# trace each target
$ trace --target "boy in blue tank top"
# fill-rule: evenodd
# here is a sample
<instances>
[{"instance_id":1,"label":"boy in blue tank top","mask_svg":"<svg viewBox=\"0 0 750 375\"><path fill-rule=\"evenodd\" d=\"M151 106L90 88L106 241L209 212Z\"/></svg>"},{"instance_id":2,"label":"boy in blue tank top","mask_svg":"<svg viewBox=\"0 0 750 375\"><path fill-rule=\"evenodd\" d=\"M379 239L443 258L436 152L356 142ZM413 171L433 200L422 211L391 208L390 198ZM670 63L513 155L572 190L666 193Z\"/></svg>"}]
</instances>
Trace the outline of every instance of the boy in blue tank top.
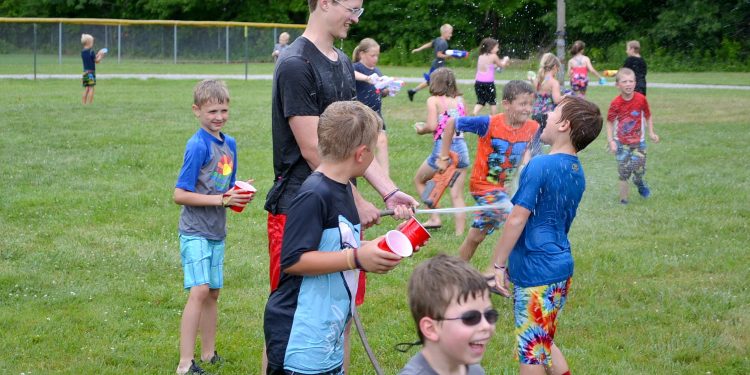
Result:
<instances>
[{"instance_id":1,"label":"boy in blue tank top","mask_svg":"<svg viewBox=\"0 0 750 375\"><path fill-rule=\"evenodd\" d=\"M506 297L510 296L508 280L513 282L514 311L517 343L516 352L520 360L520 374L542 373L570 374L565 358L554 342L557 320L565 302L573 273L573 260L570 243L567 236L585 189L585 176L577 154L595 139L601 131L603 121L600 110L596 105L581 98L565 97L552 113L548 114L547 124L540 137L541 141L551 146L549 154L533 157L521 174L518 189L512 200L514 206L506 222L504 231L496 247L492 258L495 270L494 289Z\"/></svg>"}]
</instances>

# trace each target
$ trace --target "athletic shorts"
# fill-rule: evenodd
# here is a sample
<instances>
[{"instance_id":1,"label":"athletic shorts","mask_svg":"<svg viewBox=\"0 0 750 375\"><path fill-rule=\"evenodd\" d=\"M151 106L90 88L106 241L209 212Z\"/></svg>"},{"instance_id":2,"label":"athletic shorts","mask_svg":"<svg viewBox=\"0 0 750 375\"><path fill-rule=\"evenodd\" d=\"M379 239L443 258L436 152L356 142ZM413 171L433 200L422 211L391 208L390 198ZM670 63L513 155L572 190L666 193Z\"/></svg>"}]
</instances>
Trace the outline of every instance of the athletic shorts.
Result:
<instances>
[{"instance_id":1,"label":"athletic shorts","mask_svg":"<svg viewBox=\"0 0 750 375\"><path fill-rule=\"evenodd\" d=\"M485 82L475 81L475 91L477 99L477 104L483 106L486 104L492 105L496 105L496 100L497 96L496 87L494 82Z\"/></svg>"},{"instance_id":2,"label":"athletic shorts","mask_svg":"<svg viewBox=\"0 0 750 375\"><path fill-rule=\"evenodd\" d=\"M96 79L95 72L84 72L82 75L82 86L85 87L92 87L96 85Z\"/></svg>"},{"instance_id":3,"label":"athletic shorts","mask_svg":"<svg viewBox=\"0 0 750 375\"><path fill-rule=\"evenodd\" d=\"M223 287L223 267L225 247L225 240L211 240L198 236L179 235L180 247L183 271L184 273L184 288L189 290L191 287L208 284L210 289L219 289Z\"/></svg>"},{"instance_id":4,"label":"athletic shorts","mask_svg":"<svg viewBox=\"0 0 750 375\"><path fill-rule=\"evenodd\" d=\"M286 214L278 214L274 215L269 212L267 218L268 249L269 255L269 274L270 288L271 292L275 291L278 287L280 279L280 267L282 243L286 219Z\"/></svg>"},{"instance_id":5,"label":"athletic shorts","mask_svg":"<svg viewBox=\"0 0 750 375\"><path fill-rule=\"evenodd\" d=\"M564 307L571 282L571 279L547 285L524 288L515 286L513 292L514 305L515 331L517 343L516 353L521 364L551 366L551 349L556 330L557 318Z\"/></svg>"},{"instance_id":6,"label":"athletic shorts","mask_svg":"<svg viewBox=\"0 0 750 375\"><path fill-rule=\"evenodd\" d=\"M470 159L467 144L463 138L453 138L450 150L454 152L458 155L458 163L457 168L467 168L470 164ZM437 159L441 151L442 145L442 139L435 141L431 155L426 160L427 164L433 169L437 170L438 168L436 164Z\"/></svg>"},{"instance_id":7,"label":"athletic shorts","mask_svg":"<svg viewBox=\"0 0 750 375\"><path fill-rule=\"evenodd\" d=\"M476 228L482 230L486 230L487 235L491 234L502 225L504 224L511 211L512 207L509 196L503 191L499 190L495 190L481 194L471 194L479 206L484 206L507 202L507 209L500 208L496 209L479 211L474 212L474 219L472 223L472 228Z\"/></svg>"}]
</instances>

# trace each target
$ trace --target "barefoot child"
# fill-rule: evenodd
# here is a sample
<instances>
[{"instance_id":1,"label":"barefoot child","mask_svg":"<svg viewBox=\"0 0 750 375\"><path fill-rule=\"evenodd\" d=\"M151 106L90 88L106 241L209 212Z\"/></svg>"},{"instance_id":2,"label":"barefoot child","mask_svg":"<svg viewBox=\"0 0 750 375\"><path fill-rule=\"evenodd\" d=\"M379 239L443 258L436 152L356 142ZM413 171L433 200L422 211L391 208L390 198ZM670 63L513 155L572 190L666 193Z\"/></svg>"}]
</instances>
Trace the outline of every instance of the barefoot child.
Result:
<instances>
[{"instance_id":1,"label":"barefoot child","mask_svg":"<svg viewBox=\"0 0 750 375\"><path fill-rule=\"evenodd\" d=\"M430 80L430 96L427 101L427 121L423 123L415 123L416 134L432 134L434 141L432 151L429 157L421 164L416 173L414 179L415 186L419 195L423 193L427 182L434 176L437 170L436 161L441 149L444 139L451 139L449 149L457 154L459 158L457 168L460 174L450 191L453 207L465 207L464 194L464 185L466 170L470 162L467 145L461 133L457 132L448 138L444 138L444 128L449 118L456 118L466 114L461 94L458 90L456 79L453 71L447 68L439 68L432 73ZM457 213L455 217L455 233L458 237L464 233L466 217L464 213ZM438 214L434 214L423 224L427 228L439 228L442 224Z\"/></svg>"},{"instance_id":2,"label":"barefoot child","mask_svg":"<svg viewBox=\"0 0 750 375\"><path fill-rule=\"evenodd\" d=\"M82 33L81 40L83 47L81 54L83 65L82 86L85 88L82 96L82 104L84 105L93 103L96 80L96 65L103 59L107 49L103 49L97 52L93 51L94 39L92 35Z\"/></svg>"},{"instance_id":3,"label":"barefoot child","mask_svg":"<svg viewBox=\"0 0 750 375\"><path fill-rule=\"evenodd\" d=\"M597 72L592 65L590 59L584 55L585 45L583 41L577 40L573 45L570 50L572 57L568 62L568 73L570 80L571 88L574 96L585 97L589 81L588 74L590 72L594 73L599 79L600 85L606 82L605 78Z\"/></svg>"}]
</instances>

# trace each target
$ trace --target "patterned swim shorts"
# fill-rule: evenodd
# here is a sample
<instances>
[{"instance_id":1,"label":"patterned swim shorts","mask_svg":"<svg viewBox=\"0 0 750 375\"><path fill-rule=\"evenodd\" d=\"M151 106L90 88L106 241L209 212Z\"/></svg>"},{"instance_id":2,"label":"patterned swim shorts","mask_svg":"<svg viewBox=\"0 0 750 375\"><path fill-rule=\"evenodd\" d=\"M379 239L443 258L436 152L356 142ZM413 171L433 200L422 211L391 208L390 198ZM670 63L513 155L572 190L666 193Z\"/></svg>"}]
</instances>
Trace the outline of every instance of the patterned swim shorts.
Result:
<instances>
[{"instance_id":1,"label":"patterned swim shorts","mask_svg":"<svg viewBox=\"0 0 750 375\"><path fill-rule=\"evenodd\" d=\"M565 304L571 282L571 278L552 284L525 288L519 287L514 287L514 304L515 330L518 345L515 351L521 364L551 366L551 349L556 330L557 318Z\"/></svg>"},{"instance_id":2,"label":"patterned swim shorts","mask_svg":"<svg viewBox=\"0 0 750 375\"><path fill-rule=\"evenodd\" d=\"M96 77L94 72L88 71L90 72L84 72L82 75L82 86L84 87L88 87L95 86L96 84Z\"/></svg>"},{"instance_id":3,"label":"patterned swim shorts","mask_svg":"<svg viewBox=\"0 0 750 375\"><path fill-rule=\"evenodd\" d=\"M479 211L474 211L474 219L472 224L472 228L476 228L482 230L486 230L486 235L490 235L497 229L504 224L512 208L509 197L504 191L498 190L494 190L480 195L476 194L471 194L479 206L484 206L508 203L507 209L500 208L496 209Z\"/></svg>"}]
</instances>

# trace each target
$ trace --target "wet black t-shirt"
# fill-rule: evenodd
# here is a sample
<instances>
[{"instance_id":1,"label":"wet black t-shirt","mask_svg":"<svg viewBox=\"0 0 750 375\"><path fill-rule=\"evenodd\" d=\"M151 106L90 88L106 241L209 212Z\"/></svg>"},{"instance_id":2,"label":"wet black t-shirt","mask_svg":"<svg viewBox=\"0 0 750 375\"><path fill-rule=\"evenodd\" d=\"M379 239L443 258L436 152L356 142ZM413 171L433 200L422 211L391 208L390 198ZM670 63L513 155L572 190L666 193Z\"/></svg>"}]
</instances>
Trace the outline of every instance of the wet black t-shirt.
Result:
<instances>
[{"instance_id":1,"label":"wet black t-shirt","mask_svg":"<svg viewBox=\"0 0 750 375\"><path fill-rule=\"evenodd\" d=\"M341 101L356 100L356 88L352 63L342 51L335 49L338 55L338 61L331 61L310 41L304 37L299 37L287 48L280 55L275 69L272 93L272 130L274 173L275 180L266 200L265 209L272 214L281 214L285 213L303 181L310 175L312 171L303 157L289 125L289 118L295 116L319 116L332 102Z\"/></svg>"}]
</instances>

